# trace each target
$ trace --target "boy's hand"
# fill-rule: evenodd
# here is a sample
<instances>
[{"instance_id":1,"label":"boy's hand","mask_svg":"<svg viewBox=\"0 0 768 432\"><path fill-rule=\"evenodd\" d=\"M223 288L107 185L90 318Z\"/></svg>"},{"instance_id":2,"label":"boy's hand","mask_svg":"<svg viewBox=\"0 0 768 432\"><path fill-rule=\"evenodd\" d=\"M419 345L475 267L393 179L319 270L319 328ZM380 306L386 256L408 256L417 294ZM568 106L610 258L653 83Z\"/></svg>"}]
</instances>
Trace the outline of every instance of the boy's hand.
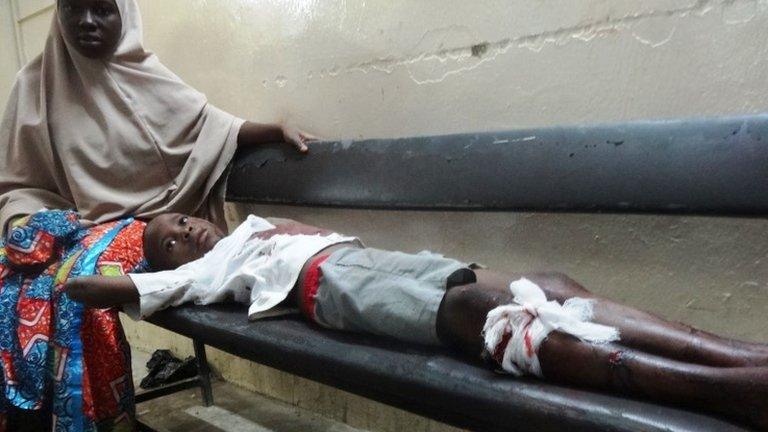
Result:
<instances>
[{"instance_id":1,"label":"boy's hand","mask_svg":"<svg viewBox=\"0 0 768 432\"><path fill-rule=\"evenodd\" d=\"M64 286L65 293L73 300L83 303L86 307L95 308L106 308L115 307L130 303L137 303L139 300L139 295L131 279L127 276L112 277L98 276L89 276L71 279L66 282Z\"/></svg>"}]
</instances>

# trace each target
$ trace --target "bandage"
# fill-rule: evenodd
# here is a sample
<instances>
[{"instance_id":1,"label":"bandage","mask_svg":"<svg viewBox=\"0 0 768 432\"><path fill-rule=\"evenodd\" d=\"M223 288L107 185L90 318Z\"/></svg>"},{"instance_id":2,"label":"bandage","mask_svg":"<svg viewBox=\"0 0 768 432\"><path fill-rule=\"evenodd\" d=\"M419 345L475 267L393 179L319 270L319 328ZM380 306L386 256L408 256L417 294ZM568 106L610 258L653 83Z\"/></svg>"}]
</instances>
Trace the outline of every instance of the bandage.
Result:
<instances>
[{"instance_id":1,"label":"bandage","mask_svg":"<svg viewBox=\"0 0 768 432\"><path fill-rule=\"evenodd\" d=\"M514 303L498 307L489 312L483 331L485 349L497 360L504 371L517 376L527 375L543 376L538 356L539 347L549 333L556 330L576 337L582 341L598 344L603 344L619 340L619 332L616 328L589 322L593 317L593 300L577 297L569 299L562 305L555 301L547 301L545 294L538 285L525 278L510 283L510 289L514 297Z\"/></svg>"}]
</instances>

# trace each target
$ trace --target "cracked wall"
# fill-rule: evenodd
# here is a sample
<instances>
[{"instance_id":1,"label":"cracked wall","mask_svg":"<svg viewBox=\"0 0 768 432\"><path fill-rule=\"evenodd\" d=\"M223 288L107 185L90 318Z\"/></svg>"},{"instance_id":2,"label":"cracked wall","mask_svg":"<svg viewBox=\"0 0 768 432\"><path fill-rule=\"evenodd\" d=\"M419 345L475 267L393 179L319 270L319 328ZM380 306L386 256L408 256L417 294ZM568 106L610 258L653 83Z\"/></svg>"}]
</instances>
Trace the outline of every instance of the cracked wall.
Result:
<instances>
[{"instance_id":1,"label":"cracked wall","mask_svg":"<svg viewBox=\"0 0 768 432\"><path fill-rule=\"evenodd\" d=\"M242 115L269 118L290 117L321 136L349 138L382 137L647 118L681 117L764 111L766 103L762 93L767 77L765 44L749 43L765 37L768 20L768 2L763 0L569 1L390 1L386 2L310 1L238 1L223 9L216 2L171 0L166 2L141 2L147 16L163 16L161 25L147 28L147 42L188 79L219 103ZM178 11L169 18L167 10Z\"/></svg>"},{"instance_id":2,"label":"cracked wall","mask_svg":"<svg viewBox=\"0 0 768 432\"><path fill-rule=\"evenodd\" d=\"M208 94L215 103L244 117L270 119L288 118L321 136L346 138L383 137L649 118L701 116L765 111L763 92L768 72L765 44L749 42L765 38L768 18L768 0L584 0L502 1L394 1L239 0L221 4L203 0L140 1L145 18L147 45L185 79ZM44 43L50 13L36 13L51 0L2 0L0 98L6 98L17 65L12 52L9 5L15 1L25 18L19 34L23 57L30 60Z\"/></svg>"},{"instance_id":3,"label":"cracked wall","mask_svg":"<svg viewBox=\"0 0 768 432\"><path fill-rule=\"evenodd\" d=\"M139 0L145 23L146 45L159 54L164 63L221 107L243 117L266 121L286 119L322 137L344 139L405 136L654 118L692 117L765 112L768 107L768 43L768 0L419 0L358 1L338 0ZM768 309L768 222L764 220L655 216L443 213L354 211L237 205L229 208L233 224L246 212L291 217L363 237L369 245L415 251L426 248L511 271L553 269L567 272L595 291L665 316L736 337L768 341L764 317ZM227 380L366 429L393 431L443 431L451 428L343 392L214 352L210 359ZM52 0L0 0L0 99L6 98L15 69L9 1L17 1L28 15L19 29L21 54L31 59L43 44L51 12L36 13ZM126 325L132 344L145 348L169 346L184 354L192 352L188 342L146 325Z\"/></svg>"}]
</instances>

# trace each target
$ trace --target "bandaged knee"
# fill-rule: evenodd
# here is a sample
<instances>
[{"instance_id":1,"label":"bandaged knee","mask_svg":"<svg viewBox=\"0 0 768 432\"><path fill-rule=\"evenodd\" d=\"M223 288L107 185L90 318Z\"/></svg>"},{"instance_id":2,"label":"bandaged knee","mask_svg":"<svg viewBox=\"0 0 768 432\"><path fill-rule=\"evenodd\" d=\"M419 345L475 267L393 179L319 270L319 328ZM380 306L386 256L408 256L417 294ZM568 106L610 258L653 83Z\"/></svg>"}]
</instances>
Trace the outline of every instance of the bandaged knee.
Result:
<instances>
[{"instance_id":1,"label":"bandaged knee","mask_svg":"<svg viewBox=\"0 0 768 432\"><path fill-rule=\"evenodd\" d=\"M552 331L559 331L573 336L585 342L603 344L619 340L619 330L613 327L593 323L593 300L577 297L569 299L562 305L556 301L547 301L545 293L538 285L525 278L510 283L510 289L514 297L512 304L497 307L489 312L483 331L485 349L501 367L503 371L517 376L530 375L543 377L538 355L540 345Z\"/></svg>"}]
</instances>

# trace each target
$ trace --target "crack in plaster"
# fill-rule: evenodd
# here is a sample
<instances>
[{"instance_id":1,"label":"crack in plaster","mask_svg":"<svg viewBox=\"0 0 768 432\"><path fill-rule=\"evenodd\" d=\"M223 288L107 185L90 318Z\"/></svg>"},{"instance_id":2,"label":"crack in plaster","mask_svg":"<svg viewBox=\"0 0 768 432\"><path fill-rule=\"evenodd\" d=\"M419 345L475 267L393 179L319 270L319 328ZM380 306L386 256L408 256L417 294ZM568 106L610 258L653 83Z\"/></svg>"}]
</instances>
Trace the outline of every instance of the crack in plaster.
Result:
<instances>
[{"instance_id":1,"label":"crack in plaster","mask_svg":"<svg viewBox=\"0 0 768 432\"><path fill-rule=\"evenodd\" d=\"M727 24L733 25L746 23L752 20L757 14L759 6L764 8L768 2L761 0L758 4L758 0L743 1L739 2L732 0L724 5L723 12L723 21Z\"/></svg>"},{"instance_id":2,"label":"crack in plaster","mask_svg":"<svg viewBox=\"0 0 768 432\"><path fill-rule=\"evenodd\" d=\"M588 42L596 38L628 29L633 30L632 36L639 42L654 48L661 46L673 39L677 27L673 25L661 39L647 36L633 29L637 24L659 19L682 18L695 15L702 16L719 6L725 12L738 6L740 19L723 19L727 23L741 23L751 20L756 14L749 14L751 4L765 6L767 0L699 0L690 6L668 10L653 10L648 12L632 14L617 18L608 17L585 24L555 29L534 34L506 38L493 42L479 42L457 47L424 52L418 54L398 57L390 56L352 64L342 68L336 65L329 69L323 69L316 75L310 71L310 79L315 76L323 78L327 76L334 77L342 73L365 73L378 72L390 74L399 68L407 68L410 79L418 85L440 83L452 75L461 74L475 69L507 52L512 48L523 48L538 52L551 45L564 45L573 40ZM455 67L451 66L433 76L418 77L411 66L435 61L438 66L446 66L449 62L458 63ZM742 13L745 8L747 13Z\"/></svg>"},{"instance_id":3,"label":"crack in plaster","mask_svg":"<svg viewBox=\"0 0 768 432\"><path fill-rule=\"evenodd\" d=\"M664 37L658 40L654 40L658 29L653 29L650 31L651 35L649 36L644 35L642 31L633 30L632 35L637 41L652 48L656 48L661 46L669 42L673 37L678 27L674 26L669 29L668 34Z\"/></svg>"}]
</instances>

